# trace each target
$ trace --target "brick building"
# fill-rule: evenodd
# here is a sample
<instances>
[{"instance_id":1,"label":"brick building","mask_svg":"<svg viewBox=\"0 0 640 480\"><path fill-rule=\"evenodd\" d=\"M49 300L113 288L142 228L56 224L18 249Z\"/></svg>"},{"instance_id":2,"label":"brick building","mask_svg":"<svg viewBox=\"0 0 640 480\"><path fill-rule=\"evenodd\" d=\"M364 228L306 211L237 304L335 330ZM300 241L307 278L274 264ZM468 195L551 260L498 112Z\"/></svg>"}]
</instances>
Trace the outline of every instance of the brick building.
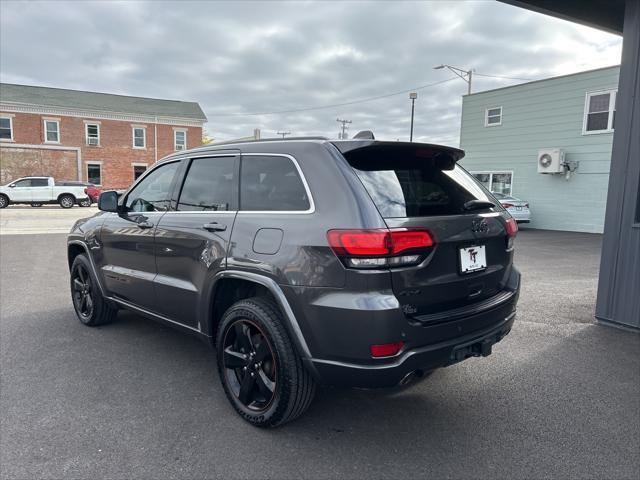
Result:
<instances>
[{"instance_id":1,"label":"brick building","mask_svg":"<svg viewBox=\"0 0 640 480\"><path fill-rule=\"evenodd\" d=\"M5 184L20 176L35 175L50 175L60 180L79 180L97 184L106 189L125 189L153 163L178 150L192 148L201 144L203 123L207 120L198 103L125 96L52 88L7 84L0 84L0 184Z\"/></svg>"}]
</instances>

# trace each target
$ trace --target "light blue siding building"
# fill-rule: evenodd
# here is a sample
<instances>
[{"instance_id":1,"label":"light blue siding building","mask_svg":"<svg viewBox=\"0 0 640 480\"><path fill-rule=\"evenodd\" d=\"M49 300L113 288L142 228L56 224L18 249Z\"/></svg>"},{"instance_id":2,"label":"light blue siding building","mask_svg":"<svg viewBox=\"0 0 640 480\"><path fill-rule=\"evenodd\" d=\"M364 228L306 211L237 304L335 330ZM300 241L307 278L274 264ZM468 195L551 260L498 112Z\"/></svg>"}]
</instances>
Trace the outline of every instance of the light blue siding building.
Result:
<instances>
[{"instance_id":1,"label":"light blue siding building","mask_svg":"<svg viewBox=\"0 0 640 480\"><path fill-rule=\"evenodd\" d=\"M464 96L463 101L460 145L467 153L461 164L493 191L509 194L528 201L532 212L531 227L544 229L595 232L603 232L615 115L615 103L619 74L619 66L609 67L502 88ZM546 150L557 151L557 156L553 153L553 163L545 167L550 158L540 158ZM558 173L538 173L544 169Z\"/></svg>"}]
</instances>

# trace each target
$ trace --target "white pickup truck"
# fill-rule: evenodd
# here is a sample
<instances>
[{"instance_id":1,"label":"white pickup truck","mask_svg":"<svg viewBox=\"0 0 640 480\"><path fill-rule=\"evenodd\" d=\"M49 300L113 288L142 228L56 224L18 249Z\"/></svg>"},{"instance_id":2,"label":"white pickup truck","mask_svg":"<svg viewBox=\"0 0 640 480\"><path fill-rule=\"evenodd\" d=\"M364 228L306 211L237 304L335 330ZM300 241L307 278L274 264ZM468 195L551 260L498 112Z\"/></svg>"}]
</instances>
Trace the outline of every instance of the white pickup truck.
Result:
<instances>
[{"instance_id":1,"label":"white pickup truck","mask_svg":"<svg viewBox=\"0 0 640 480\"><path fill-rule=\"evenodd\" d=\"M83 206L91 206L91 200L87 194L84 186L77 186L57 185L52 177L34 177L24 177L17 179L6 185L0 187L0 208L4 208L11 204L30 204L35 207L46 203L48 204L57 203L63 208L71 208L76 204Z\"/></svg>"}]
</instances>

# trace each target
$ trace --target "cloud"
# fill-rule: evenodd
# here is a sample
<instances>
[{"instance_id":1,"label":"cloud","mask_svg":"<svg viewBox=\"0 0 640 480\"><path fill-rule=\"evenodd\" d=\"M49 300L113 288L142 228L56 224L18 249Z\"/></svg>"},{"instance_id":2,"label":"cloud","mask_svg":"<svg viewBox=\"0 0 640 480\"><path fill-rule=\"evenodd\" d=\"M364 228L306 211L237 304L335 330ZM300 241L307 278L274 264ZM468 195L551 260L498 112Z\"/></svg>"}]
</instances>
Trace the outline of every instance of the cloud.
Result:
<instances>
[{"instance_id":1,"label":"cloud","mask_svg":"<svg viewBox=\"0 0 640 480\"><path fill-rule=\"evenodd\" d=\"M382 2L69 2L0 2L0 77L1 81L142 96L198 101L209 118L206 130L218 140L247 136L257 127L270 137L283 128L297 135L337 135L336 117L352 119L351 133L371 128L379 139L408 139L410 103L407 94L347 106L287 114L248 116L228 114L279 111L347 102L444 80L452 76L447 70L432 70L433 65L448 63L492 75L537 79L615 64L620 62L621 39L616 36L496 2ZM458 145L461 97L467 91L464 82L458 79L418 91L414 137L421 141ZM475 76L474 91L505 86L519 81Z\"/></svg>"}]
</instances>

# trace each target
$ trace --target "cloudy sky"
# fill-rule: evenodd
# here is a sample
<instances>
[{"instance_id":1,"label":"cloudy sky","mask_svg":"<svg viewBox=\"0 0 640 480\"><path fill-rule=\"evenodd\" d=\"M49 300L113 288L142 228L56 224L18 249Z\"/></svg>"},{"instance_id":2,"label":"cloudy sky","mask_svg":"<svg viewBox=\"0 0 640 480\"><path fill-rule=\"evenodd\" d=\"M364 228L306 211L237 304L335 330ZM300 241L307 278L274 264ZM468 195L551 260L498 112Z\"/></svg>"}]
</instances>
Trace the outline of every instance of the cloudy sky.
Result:
<instances>
[{"instance_id":1,"label":"cloudy sky","mask_svg":"<svg viewBox=\"0 0 640 480\"><path fill-rule=\"evenodd\" d=\"M254 128L261 128L264 136L274 136L279 129L298 135L338 135L337 117L351 119L351 134L363 129L372 129L378 138L407 140L409 133L409 89L418 91L414 136L421 141L458 145L461 94L466 93L466 84L446 70L434 70L432 66L444 63L475 69L474 92L522 82L482 75L537 79L620 63L621 37L491 1L220 2L209 1L155 2L77 1L69 3L1 0L0 5L0 81L199 102L208 117L207 132L218 141L250 135Z\"/></svg>"}]
</instances>

